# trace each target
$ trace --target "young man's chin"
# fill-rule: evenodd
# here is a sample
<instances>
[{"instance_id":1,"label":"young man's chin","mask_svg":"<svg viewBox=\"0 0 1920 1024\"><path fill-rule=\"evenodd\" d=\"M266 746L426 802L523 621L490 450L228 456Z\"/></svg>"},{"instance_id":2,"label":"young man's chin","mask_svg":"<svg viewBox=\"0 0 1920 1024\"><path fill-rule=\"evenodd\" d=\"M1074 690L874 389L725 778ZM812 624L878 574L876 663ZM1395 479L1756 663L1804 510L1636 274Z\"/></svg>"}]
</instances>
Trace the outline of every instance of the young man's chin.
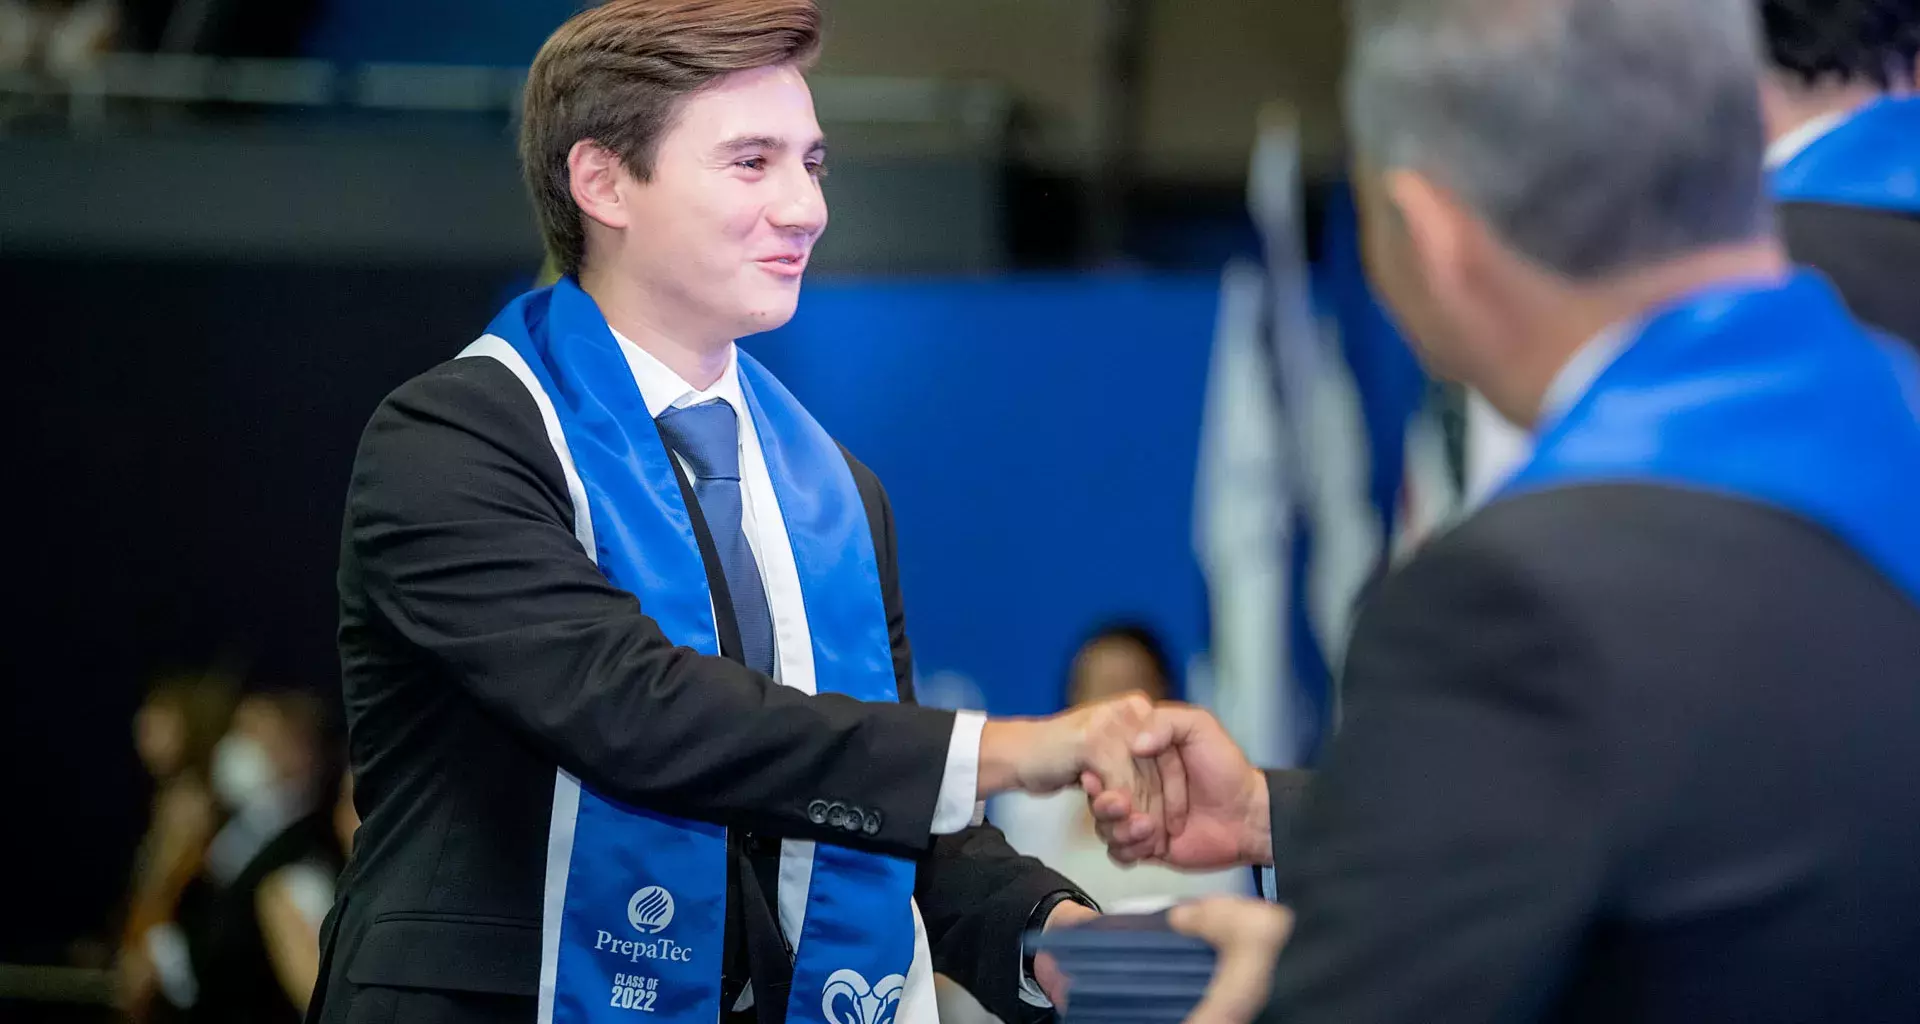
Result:
<instances>
[{"instance_id":1,"label":"young man's chin","mask_svg":"<svg viewBox=\"0 0 1920 1024\"><path fill-rule=\"evenodd\" d=\"M765 302L749 307L741 319L743 335L774 330L786 325L793 317L797 309L797 295L782 302Z\"/></svg>"}]
</instances>

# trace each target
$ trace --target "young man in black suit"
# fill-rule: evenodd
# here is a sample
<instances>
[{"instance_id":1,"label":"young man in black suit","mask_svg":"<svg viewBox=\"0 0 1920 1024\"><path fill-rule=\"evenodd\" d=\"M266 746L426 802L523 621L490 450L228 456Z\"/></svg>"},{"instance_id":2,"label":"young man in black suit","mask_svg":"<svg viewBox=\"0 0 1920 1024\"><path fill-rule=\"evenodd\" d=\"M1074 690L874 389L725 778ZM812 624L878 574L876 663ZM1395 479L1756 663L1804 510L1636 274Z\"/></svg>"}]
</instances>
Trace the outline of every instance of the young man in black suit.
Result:
<instances>
[{"instance_id":1,"label":"young man in black suit","mask_svg":"<svg viewBox=\"0 0 1920 1024\"><path fill-rule=\"evenodd\" d=\"M1046 1014L1061 978L1023 956L1023 933L1096 913L1069 881L1014 853L976 811L984 796L1013 789L1051 790L1093 778L1152 799L1159 781L1125 746L1149 706L1137 696L1042 721L997 721L914 706L890 509L877 478L835 443L734 341L789 319L812 246L827 224L820 182L826 150L803 73L819 43L815 0L614 0L575 17L550 39L529 71L521 156L561 281L516 300L464 354L400 387L376 411L358 453L348 499L339 583L344 684L360 830L326 934L313 1021L722 1021L934 1024L932 973L948 974L1008 1023Z\"/></svg>"},{"instance_id":2,"label":"young man in black suit","mask_svg":"<svg viewBox=\"0 0 1920 1024\"><path fill-rule=\"evenodd\" d=\"M1920 757L1920 360L1854 321L1823 278L1793 269L1773 230L1763 174L1757 33L1744 0L1358 0L1348 94L1370 274L1433 369L1478 388L1506 418L1534 432L1533 456L1487 506L1393 572L1365 606L1346 660L1341 728L1295 809L1280 779L1256 771L1203 711L1166 708L1135 753L1181 752L1190 807L1183 825L1106 824L1116 855L1195 867L1268 860L1289 911L1251 901L1182 907L1174 922L1223 950L1204 1024L1585 1021L1843 1021L1920 1020L1920 821L1913 790ZM1097 816L1127 813L1126 797L1098 795Z\"/></svg>"},{"instance_id":3,"label":"young man in black suit","mask_svg":"<svg viewBox=\"0 0 1920 1024\"><path fill-rule=\"evenodd\" d=\"M1827 274L1861 319L1920 347L1920 291L1913 288L1914 269L1920 266L1920 98L1913 96L1920 65L1920 0L1764 0L1760 6L1771 66L1762 80L1763 105L1770 139L1766 159L1779 209L1782 236L1792 257Z\"/></svg>"}]
</instances>

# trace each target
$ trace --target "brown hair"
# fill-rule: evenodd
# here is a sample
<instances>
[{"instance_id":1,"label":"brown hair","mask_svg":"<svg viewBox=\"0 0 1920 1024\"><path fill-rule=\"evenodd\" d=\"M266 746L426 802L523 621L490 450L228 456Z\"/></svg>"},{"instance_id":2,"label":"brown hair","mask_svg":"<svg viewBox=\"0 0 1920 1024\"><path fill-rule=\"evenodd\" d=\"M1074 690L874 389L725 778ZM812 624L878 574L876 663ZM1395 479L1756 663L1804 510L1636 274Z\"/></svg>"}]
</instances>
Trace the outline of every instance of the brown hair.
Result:
<instances>
[{"instance_id":1,"label":"brown hair","mask_svg":"<svg viewBox=\"0 0 1920 1024\"><path fill-rule=\"evenodd\" d=\"M568 155L575 143L590 138L615 154L643 181L650 177L654 156L682 98L731 73L791 63L809 67L820 47L820 15L817 0L611 0L572 17L547 40L534 60L526 84L520 146L521 163L549 252L563 273L577 276L584 254L585 234L582 216L571 195Z\"/></svg>"},{"instance_id":2,"label":"brown hair","mask_svg":"<svg viewBox=\"0 0 1920 1024\"><path fill-rule=\"evenodd\" d=\"M144 701L144 708L169 711L179 716L182 728L182 742L178 770L204 780L208 777L213 749L228 728L238 695L238 684L232 679L215 671L202 675L180 675L163 677L153 684Z\"/></svg>"}]
</instances>

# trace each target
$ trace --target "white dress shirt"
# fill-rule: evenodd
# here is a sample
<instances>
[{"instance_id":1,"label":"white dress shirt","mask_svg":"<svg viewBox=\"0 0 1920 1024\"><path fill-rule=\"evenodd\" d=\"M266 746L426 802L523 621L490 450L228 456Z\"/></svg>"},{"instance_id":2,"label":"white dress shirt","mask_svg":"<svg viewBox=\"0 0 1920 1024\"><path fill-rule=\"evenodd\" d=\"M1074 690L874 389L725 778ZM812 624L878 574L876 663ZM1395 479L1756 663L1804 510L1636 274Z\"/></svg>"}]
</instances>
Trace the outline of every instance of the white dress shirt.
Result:
<instances>
[{"instance_id":1,"label":"white dress shirt","mask_svg":"<svg viewBox=\"0 0 1920 1024\"><path fill-rule=\"evenodd\" d=\"M772 620L775 645L775 681L809 693L816 692L810 631L790 539L739 378L737 348L731 348L723 375L707 390L696 389L666 365L616 330L614 334L628 363L650 416L657 417L670 408L685 408L718 398L730 404L738 419L743 531L760 571ZM981 809L977 795L980 741L986 718L978 712L959 712L956 718L930 832L936 835L956 833L979 821ZM782 848L778 903L780 926L791 942L797 944L809 895L813 842L785 839ZM933 996L930 960L924 926L916 905L914 909L916 957L899 1013L900 1024L919 1024L932 1018ZM750 989L739 1008L750 1006ZM679 460L691 479L691 467Z\"/></svg>"}]
</instances>

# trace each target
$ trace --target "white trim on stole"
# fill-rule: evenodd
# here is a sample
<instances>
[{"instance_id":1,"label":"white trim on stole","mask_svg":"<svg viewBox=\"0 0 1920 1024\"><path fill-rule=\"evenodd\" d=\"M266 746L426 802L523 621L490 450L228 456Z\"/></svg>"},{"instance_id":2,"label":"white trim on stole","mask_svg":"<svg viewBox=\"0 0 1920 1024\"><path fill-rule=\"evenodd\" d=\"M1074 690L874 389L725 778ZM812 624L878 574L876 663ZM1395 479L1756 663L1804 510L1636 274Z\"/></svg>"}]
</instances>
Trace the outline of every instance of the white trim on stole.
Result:
<instances>
[{"instance_id":1,"label":"white trim on stole","mask_svg":"<svg viewBox=\"0 0 1920 1024\"><path fill-rule=\"evenodd\" d=\"M543 914L543 932L537 1024L553 1024L560 931L580 796L579 780L563 770L557 770L552 822L549 835ZM525 386L538 407L552 447L562 467L574 515L574 534L590 558L597 561L591 511L554 405L523 358L502 338L487 334L467 347L459 357L492 357L507 367ZM897 1024L938 1024L930 949L917 901L909 900L914 922L915 951L895 1018ZM789 617L775 615L782 681L810 694L815 692L810 632L803 614ZM813 842L788 840L782 843L781 884L784 891L806 892L811 880ZM786 573L797 584L798 572L782 516L770 516L775 550L755 553L763 560L763 572ZM781 923L789 935L800 936L804 922L786 920L794 914L784 906ZM777 510L777 496L756 491L755 502L770 501ZM754 445L748 447L750 458L764 458ZM752 430L748 416L742 416L743 426ZM796 907L804 914L804 899Z\"/></svg>"},{"instance_id":2,"label":"white trim on stole","mask_svg":"<svg viewBox=\"0 0 1920 1024\"><path fill-rule=\"evenodd\" d=\"M555 789L548 844L543 909L542 942L538 997L537 1024L553 1024L560 934L579 804L580 784L569 772L556 768ZM566 443L556 409L526 361L506 340L487 334L460 353L460 358L491 357L506 366L524 385L539 408L551 445L562 467L574 515L574 534L590 559L598 560L590 509L584 488Z\"/></svg>"}]
</instances>

